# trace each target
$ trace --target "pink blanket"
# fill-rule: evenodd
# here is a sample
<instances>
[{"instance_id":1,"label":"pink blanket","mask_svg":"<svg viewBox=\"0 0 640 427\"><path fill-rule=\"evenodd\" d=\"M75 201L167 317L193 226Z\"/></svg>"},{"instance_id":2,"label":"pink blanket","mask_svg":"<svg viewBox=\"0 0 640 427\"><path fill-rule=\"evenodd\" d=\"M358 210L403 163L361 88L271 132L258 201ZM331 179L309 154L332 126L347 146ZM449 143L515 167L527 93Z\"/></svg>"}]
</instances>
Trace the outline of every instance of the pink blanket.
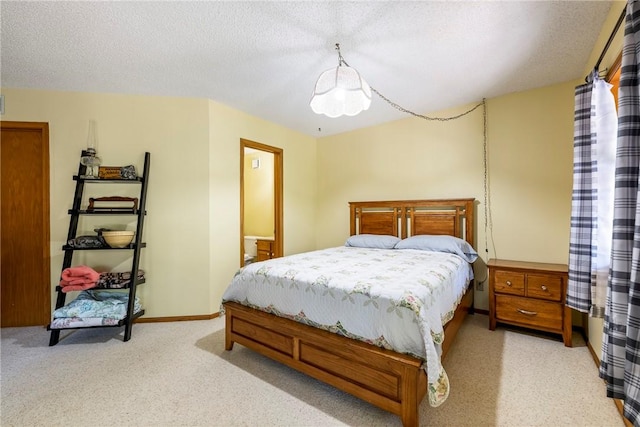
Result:
<instances>
[{"instance_id":1,"label":"pink blanket","mask_svg":"<svg viewBox=\"0 0 640 427\"><path fill-rule=\"evenodd\" d=\"M60 286L61 286L63 292L77 291L89 289L95 287L100 275L99 273L87 266L78 266L64 269L61 274Z\"/></svg>"}]
</instances>

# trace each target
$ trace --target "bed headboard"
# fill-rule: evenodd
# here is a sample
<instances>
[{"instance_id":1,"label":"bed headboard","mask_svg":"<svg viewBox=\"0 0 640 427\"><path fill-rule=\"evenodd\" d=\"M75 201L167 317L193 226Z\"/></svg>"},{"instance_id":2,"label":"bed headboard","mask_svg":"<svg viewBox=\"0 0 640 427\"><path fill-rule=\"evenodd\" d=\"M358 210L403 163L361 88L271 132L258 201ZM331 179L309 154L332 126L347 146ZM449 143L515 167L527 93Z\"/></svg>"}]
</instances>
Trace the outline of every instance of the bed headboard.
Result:
<instances>
[{"instance_id":1,"label":"bed headboard","mask_svg":"<svg viewBox=\"0 0 640 427\"><path fill-rule=\"evenodd\" d=\"M401 238L422 234L451 235L464 239L474 247L475 225L474 215L475 199L464 199L413 200L397 201L382 201L350 202L350 235L363 234L392 235Z\"/></svg>"}]
</instances>

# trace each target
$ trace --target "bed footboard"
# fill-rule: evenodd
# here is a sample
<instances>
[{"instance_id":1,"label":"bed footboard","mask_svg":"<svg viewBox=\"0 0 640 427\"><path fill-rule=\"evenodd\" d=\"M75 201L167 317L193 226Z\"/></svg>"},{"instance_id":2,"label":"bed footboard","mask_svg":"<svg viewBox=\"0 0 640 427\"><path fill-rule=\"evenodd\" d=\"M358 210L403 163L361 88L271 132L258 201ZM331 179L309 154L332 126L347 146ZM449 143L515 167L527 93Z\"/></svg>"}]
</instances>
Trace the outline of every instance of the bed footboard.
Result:
<instances>
[{"instance_id":1,"label":"bed footboard","mask_svg":"<svg viewBox=\"0 0 640 427\"><path fill-rule=\"evenodd\" d=\"M426 391L426 374L421 368L422 362L418 359L383 349L253 309L231 302L225 303L226 325L225 348L229 351L236 342L308 375L367 401L383 409L401 416L405 426L418 425L418 406Z\"/></svg>"},{"instance_id":2,"label":"bed footboard","mask_svg":"<svg viewBox=\"0 0 640 427\"><path fill-rule=\"evenodd\" d=\"M235 342L364 400L385 410L400 416L404 427L419 426L418 408L427 390L427 377L421 360L351 339L231 302L224 303L226 320L225 349L231 351ZM446 339L443 348L443 357L449 349L454 336L462 321L473 305L473 293L471 285L452 321L448 323L445 332Z\"/></svg>"}]
</instances>

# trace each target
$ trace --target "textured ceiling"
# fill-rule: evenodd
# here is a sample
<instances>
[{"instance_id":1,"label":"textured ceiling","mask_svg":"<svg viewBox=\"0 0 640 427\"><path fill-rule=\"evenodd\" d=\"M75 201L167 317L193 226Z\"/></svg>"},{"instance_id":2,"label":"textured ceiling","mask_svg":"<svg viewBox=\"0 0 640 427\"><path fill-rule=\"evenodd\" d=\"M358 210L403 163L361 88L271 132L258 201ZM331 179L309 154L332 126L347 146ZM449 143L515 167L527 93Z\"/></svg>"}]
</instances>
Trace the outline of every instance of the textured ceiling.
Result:
<instances>
[{"instance_id":1,"label":"textured ceiling","mask_svg":"<svg viewBox=\"0 0 640 427\"><path fill-rule=\"evenodd\" d=\"M323 71L338 64L334 44L339 42L345 60L382 94L406 108L421 114L477 102L487 98L581 78L612 2L608 1L518 1L248 2L15 2L1 0L1 83L3 87L194 97L211 99L310 135L325 136L406 117L375 95L370 109L355 117L326 118L313 113L308 104L316 78Z\"/></svg>"}]
</instances>

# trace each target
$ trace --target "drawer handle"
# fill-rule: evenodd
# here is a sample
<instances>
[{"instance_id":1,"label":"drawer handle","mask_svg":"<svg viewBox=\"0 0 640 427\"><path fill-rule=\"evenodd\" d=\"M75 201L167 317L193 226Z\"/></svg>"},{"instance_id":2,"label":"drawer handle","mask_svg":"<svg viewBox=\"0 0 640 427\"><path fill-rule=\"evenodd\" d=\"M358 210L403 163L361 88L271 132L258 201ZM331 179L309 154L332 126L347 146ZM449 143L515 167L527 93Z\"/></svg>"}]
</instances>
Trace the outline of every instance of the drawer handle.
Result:
<instances>
[{"instance_id":1,"label":"drawer handle","mask_svg":"<svg viewBox=\"0 0 640 427\"><path fill-rule=\"evenodd\" d=\"M506 285L510 287L512 286L512 282L508 280L506 281Z\"/></svg>"},{"instance_id":2,"label":"drawer handle","mask_svg":"<svg viewBox=\"0 0 640 427\"><path fill-rule=\"evenodd\" d=\"M534 316L538 314L537 312L524 310L522 309L516 309L517 311L518 312L525 315Z\"/></svg>"},{"instance_id":3,"label":"drawer handle","mask_svg":"<svg viewBox=\"0 0 640 427\"><path fill-rule=\"evenodd\" d=\"M546 285L542 285L541 288L542 290L546 292L547 290L548 292L548 289Z\"/></svg>"}]
</instances>

